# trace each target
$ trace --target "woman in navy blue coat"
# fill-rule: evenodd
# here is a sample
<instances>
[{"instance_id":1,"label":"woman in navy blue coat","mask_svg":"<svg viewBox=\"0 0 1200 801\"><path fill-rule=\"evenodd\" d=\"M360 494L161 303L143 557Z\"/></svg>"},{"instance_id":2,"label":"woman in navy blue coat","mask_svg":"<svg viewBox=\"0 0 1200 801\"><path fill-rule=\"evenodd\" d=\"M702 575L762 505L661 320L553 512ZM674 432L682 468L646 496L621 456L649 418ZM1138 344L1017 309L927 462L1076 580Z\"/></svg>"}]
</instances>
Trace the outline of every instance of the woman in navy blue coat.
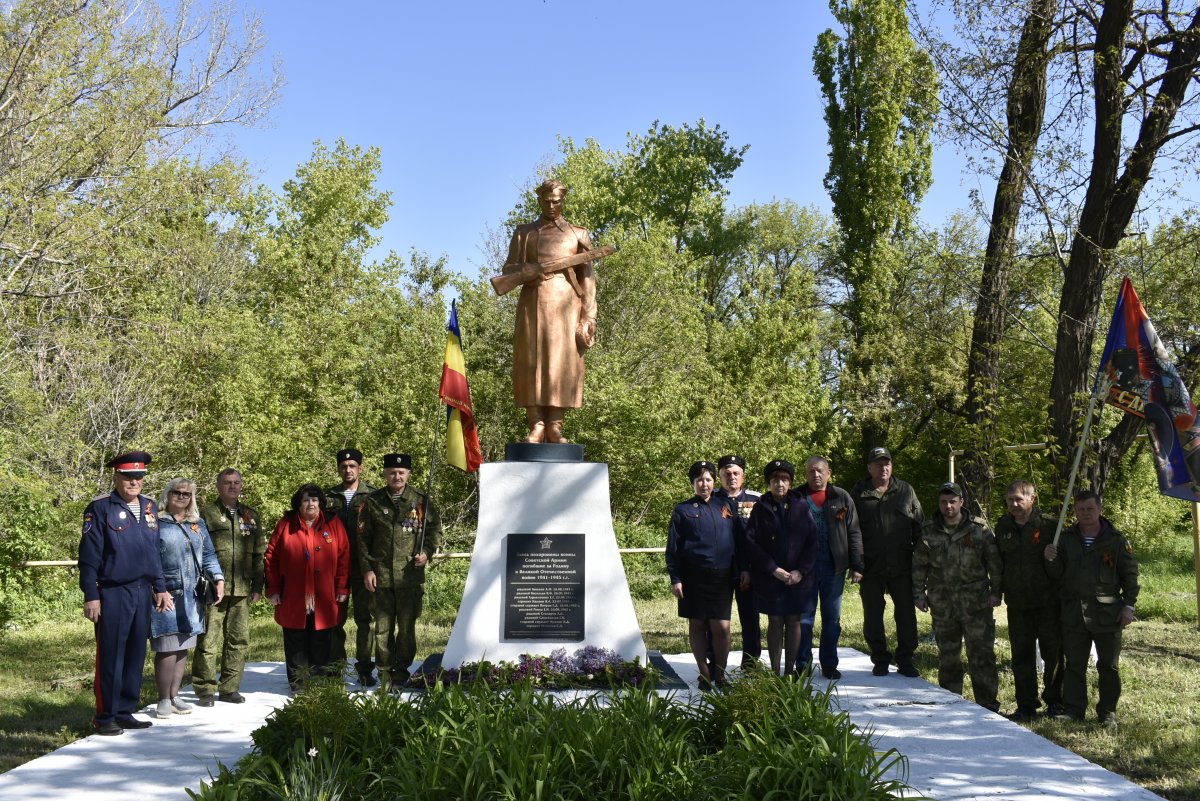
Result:
<instances>
[{"instance_id":1,"label":"woman in navy blue coat","mask_svg":"<svg viewBox=\"0 0 1200 801\"><path fill-rule=\"evenodd\" d=\"M773 460L763 470L770 491L762 496L753 509L746 527L746 544L751 570L751 584L759 603L759 610L768 615L767 645L772 669L778 674L781 666L780 657L783 649L783 666L787 672L793 672L801 636L801 617L807 596L816 590L811 576L817 555L818 533L807 502L790 488L794 479L794 466L786 460Z\"/></svg>"},{"instance_id":2,"label":"woman in navy blue coat","mask_svg":"<svg viewBox=\"0 0 1200 801\"><path fill-rule=\"evenodd\" d=\"M715 493L717 467L710 462L698 461L691 466L689 473L695 495L688 500L675 506L670 522L666 559L673 593L678 601L678 616L688 619L689 643L699 670L701 688L724 683L730 643L730 617L736 573L734 555L734 518L728 504ZM711 640L713 664L711 670L706 655Z\"/></svg>"}]
</instances>

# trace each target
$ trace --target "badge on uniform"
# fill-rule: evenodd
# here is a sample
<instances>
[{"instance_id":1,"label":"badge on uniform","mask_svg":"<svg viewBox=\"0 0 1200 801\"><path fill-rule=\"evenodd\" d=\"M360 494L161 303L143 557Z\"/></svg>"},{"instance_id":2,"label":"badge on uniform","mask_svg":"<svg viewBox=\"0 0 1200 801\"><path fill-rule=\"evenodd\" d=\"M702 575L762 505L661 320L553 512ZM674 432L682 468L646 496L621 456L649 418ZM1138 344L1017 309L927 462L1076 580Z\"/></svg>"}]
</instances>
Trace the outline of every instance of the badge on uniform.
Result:
<instances>
[{"instance_id":1,"label":"badge on uniform","mask_svg":"<svg viewBox=\"0 0 1200 801\"><path fill-rule=\"evenodd\" d=\"M328 530L322 531L322 535L326 542L328 542L332 540L331 535Z\"/></svg>"},{"instance_id":2,"label":"badge on uniform","mask_svg":"<svg viewBox=\"0 0 1200 801\"><path fill-rule=\"evenodd\" d=\"M223 514L219 518L221 523L225 523L228 522L228 518Z\"/></svg>"},{"instance_id":3,"label":"badge on uniform","mask_svg":"<svg viewBox=\"0 0 1200 801\"><path fill-rule=\"evenodd\" d=\"M193 533L199 533L199 523L194 522L190 524L190 528Z\"/></svg>"},{"instance_id":4,"label":"badge on uniform","mask_svg":"<svg viewBox=\"0 0 1200 801\"><path fill-rule=\"evenodd\" d=\"M83 532L85 535L91 531L94 520L94 515L90 512L85 512L83 519Z\"/></svg>"},{"instance_id":5,"label":"badge on uniform","mask_svg":"<svg viewBox=\"0 0 1200 801\"><path fill-rule=\"evenodd\" d=\"M1032 536L1032 541L1034 545L1040 544L1040 529L1034 529Z\"/></svg>"},{"instance_id":6,"label":"badge on uniform","mask_svg":"<svg viewBox=\"0 0 1200 801\"><path fill-rule=\"evenodd\" d=\"M1107 551L1101 554L1102 561L1109 567L1114 567L1114 561L1113 556L1111 552Z\"/></svg>"},{"instance_id":7,"label":"badge on uniform","mask_svg":"<svg viewBox=\"0 0 1200 801\"><path fill-rule=\"evenodd\" d=\"M125 511L120 511L118 515L118 519L122 520L126 520L127 515Z\"/></svg>"}]
</instances>

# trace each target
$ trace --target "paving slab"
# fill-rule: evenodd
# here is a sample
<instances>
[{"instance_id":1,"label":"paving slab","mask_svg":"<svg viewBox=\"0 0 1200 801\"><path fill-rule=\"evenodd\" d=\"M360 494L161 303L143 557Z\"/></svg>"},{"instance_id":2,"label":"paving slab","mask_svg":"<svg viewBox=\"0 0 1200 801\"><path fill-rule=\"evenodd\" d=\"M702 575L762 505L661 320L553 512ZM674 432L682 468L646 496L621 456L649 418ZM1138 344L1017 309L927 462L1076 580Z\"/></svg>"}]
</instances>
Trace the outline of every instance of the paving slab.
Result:
<instances>
[{"instance_id":1,"label":"paving slab","mask_svg":"<svg viewBox=\"0 0 1200 801\"><path fill-rule=\"evenodd\" d=\"M1161 797L1062 748L1019 725L918 678L905 678L894 672L884 677L873 676L868 656L850 649L839 649L843 678L834 686L833 700L856 724L872 733L878 749L896 749L908 758L908 777L914 795L949 801L973 799L1062 799L1066 801L1152 801ZM152 728L127 731L119 737L88 736L0 775L0 799L7 801L129 801L143 798L158 801L187 801L186 788L195 789L217 771L218 762L231 765L251 749L250 733L289 698L283 663L247 664L242 690L247 700L243 705L218 702L213 708L197 708L193 714L156 720L147 706L140 714L154 721ZM696 697L698 672L690 653L663 657L690 688L680 694ZM813 683L822 689L830 683L818 676ZM196 700L189 687L182 696L190 702Z\"/></svg>"}]
</instances>

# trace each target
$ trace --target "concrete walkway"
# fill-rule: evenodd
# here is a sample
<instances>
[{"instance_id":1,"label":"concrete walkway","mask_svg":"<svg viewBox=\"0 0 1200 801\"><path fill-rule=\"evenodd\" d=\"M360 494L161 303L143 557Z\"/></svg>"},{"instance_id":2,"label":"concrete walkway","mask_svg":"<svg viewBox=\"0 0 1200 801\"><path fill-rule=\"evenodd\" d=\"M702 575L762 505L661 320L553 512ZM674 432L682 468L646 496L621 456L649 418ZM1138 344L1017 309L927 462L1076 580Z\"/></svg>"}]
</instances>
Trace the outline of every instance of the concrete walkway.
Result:
<instances>
[{"instance_id":1,"label":"concrete walkway","mask_svg":"<svg viewBox=\"0 0 1200 801\"><path fill-rule=\"evenodd\" d=\"M908 783L920 794L943 801L966 799L1059 799L1085 801L1149 801L1160 797L1052 743L1022 727L919 679L872 676L870 659L855 650L840 649L842 678L835 690L835 699L857 725L873 730L879 750L896 749L909 758ZM281 663L248 664L242 689L248 703L235 705L218 702L215 707L155 721L153 727L114 737L89 736L0 775L0 799L7 801L188 801L184 787L195 789L215 771L218 761L231 766L251 748L250 733L288 699L285 673ZM690 654L664 657L694 689L698 673ZM190 691L183 696L193 702Z\"/></svg>"}]
</instances>

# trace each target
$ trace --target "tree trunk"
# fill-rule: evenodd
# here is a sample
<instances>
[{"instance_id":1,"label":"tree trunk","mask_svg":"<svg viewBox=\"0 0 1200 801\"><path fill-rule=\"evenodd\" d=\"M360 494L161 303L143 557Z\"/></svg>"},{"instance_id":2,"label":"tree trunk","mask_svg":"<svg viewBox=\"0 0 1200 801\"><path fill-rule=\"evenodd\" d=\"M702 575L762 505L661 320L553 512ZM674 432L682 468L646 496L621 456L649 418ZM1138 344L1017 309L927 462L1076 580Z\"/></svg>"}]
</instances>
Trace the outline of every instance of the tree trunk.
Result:
<instances>
[{"instance_id":1,"label":"tree trunk","mask_svg":"<svg viewBox=\"0 0 1200 801\"><path fill-rule=\"evenodd\" d=\"M1187 29L1174 35L1156 96L1144 98L1149 107L1121 175L1122 121L1128 105L1123 93L1132 76L1124 74L1125 39L1133 8L1132 0L1105 3L1098 27L1093 61L1096 119L1092 166L1087 192L1070 251L1060 302L1057 342L1050 402L1050 430L1054 444L1059 494L1065 491L1081 428L1081 411L1088 400L1089 380L1094 377L1093 348L1108 257L1123 237L1161 147L1169 140L1173 121L1197 72L1197 58L1200 54L1200 8L1194 14ZM1109 470L1100 468L1094 457L1085 461L1076 485L1102 492ZM1124 454L1133 438L1119 426L1104 447L1104 462L1111 463Z\"/></svg>"},{"instance_id":2,"label":"tree trunk","mask_svg":"<svg viewBox=\"0 0 1200 801\"><path fill-rule=\"evenodd\" d=\"M974 496L988 511L994 479L994 455L997 446L994 405L999 393L1001 342L1008 327L1006 315L1015 241L1026 186L1042 128L1047 95L1048 48L1059 6L1058 0L1035 0L1027 16L1018 46L1007 103L1008 140L1004 165L996 188L974 322L968 365L966 411L972 437L966 445L961 478Z\"/></svg>"}]
</instances>

